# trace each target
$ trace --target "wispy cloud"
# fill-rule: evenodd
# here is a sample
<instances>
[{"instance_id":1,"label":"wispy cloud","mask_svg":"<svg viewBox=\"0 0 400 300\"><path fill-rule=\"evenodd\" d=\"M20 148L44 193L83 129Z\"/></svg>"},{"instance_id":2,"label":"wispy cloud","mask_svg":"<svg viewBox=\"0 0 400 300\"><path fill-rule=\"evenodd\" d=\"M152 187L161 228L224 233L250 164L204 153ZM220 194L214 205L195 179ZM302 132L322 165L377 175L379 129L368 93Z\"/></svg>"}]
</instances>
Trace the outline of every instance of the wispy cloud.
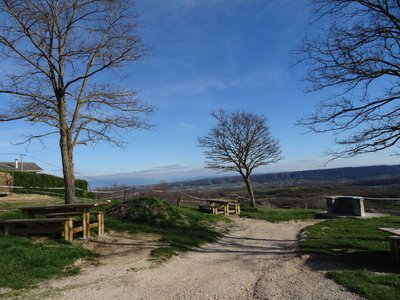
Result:
<instances>
[{"instance_id":1,"label":"wispy cloud","mask_svg":"<svg viewBox=\"0 0 400 300\"><path fill-rule=\"evenodd\" d=\"M168 172L180 170L184 170L189 168L190 167L180 165L178 164L170 164L172 165L159 166L152 168L147 169L135 172L136 173L144 174L151 173L151 174L156 173Z\"/></svg>"},{"instance_id":2,"label":"wispy cloud","mask_svg":"<svg viewBox=\"0 0 400 300\"><path fill-rule=\"evenodd\" d=\"M176 8L186 10L190 10L203 7L208 7L206 8L214 7L217 5L226 4L227 2L226 0L206 0L208 1L200 0L173 0L168 2L169 4L170 5ZM248 0L230 0L229 3L228 1L230 7L231 6L250 1Z\"/></svg>"},{"instance_id":3,"label":"wispy cloud","mask_svg":"<svg viewBox=\"0 0 400 300\"><path fill-rule=\"evenodd\" d=\"M195 128L193 124L185 123L180 123L178 124L177 125L177 131L185 133L189 133L193 132Z\"/></svg>"},{"instance_id":4,"label":"wispy cloud","mask_svg":"<svg viewBox=\"0 0 400 300\"><path fill-rule=\"evenodd\" d=\"M161 182L170 182L186 180L192 180L197 179L232 175L232 173L218 173L212 170L196 167L186 167L179 165L171 165L169 166L162 166L155 168L139 171L128 173L111 174L96 176L86 176L85 178L90 181L91 186L109 186L115 183L118 184L134 185L141 184L153 184ZM163 172L159 171L163 169Z\"/></svg>"},{"instance_id":5,"label":"wispy cloud","mask_svg":"<svg viewBox=\"0 0 400 300\"><path fill-rule=\"evenodd\" d=\"M163 96L168 96L180 94L199 94L211 91L217 91L229 89L239 88L260 87L280 80L283 76L282 72L274 71L255 71L255 72L243 74L242 76L232 78L213 76L204 77L192 80L188 80L157 87L154 88Z\"/></svg>"}]
</instances>

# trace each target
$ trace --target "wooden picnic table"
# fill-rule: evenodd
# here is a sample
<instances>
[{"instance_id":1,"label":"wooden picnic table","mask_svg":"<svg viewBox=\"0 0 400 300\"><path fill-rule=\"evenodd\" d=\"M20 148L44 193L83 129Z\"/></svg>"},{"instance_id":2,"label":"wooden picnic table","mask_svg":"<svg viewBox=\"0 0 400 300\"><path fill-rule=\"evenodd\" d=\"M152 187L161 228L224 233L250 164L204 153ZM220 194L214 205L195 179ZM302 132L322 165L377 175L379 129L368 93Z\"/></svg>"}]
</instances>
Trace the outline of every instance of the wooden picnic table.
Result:
<instances>
[{"instance_id":1,"label":"wooden picnic table","mask_svg":"<svg viewBox=\"0 0 400 300\"><path fill-rule=\"evenodd\" d=\"M99 236L104 233L104 215L101 211L96 213L97 217L97 222L90 224L90 209L102 205L109 204L109 202L99 202L97 203L89 203L67 204L52 205L34 206L27 206L18 208L24 213L28 215L30 218L34 218L38 215L49 215L48 217L57 215L57 217L63 216L70 216L75 215L72 213L80 213L82 216L82 226L74 228L74 232L83 232L83 238L86 239L90 238L90 229L94 227L98 227Z\"/></svg>"},{"instance_id":2,"label":"wooden picnic table","mask_svg":"<svg viewBox=\"0 0 400 300\"><path fill-rule=\"evenodd\" d=\"M391 234L393 235L391 236L388 237L388 238L390 245L392 259L398 263L400 262L400 228L389 228L383 227L385 228L379 228L377 229Z\"/></svg>"},{"instance_id":3,"label":"wooden picnic table","mask_svg":"<svg viewBox=\"0 0 400 300\"><path fill-rule=\"evenodd\" d=\"M231 213L233 214L240 215L240 206L236 201L224 199L208 199L205 201L209 202L212 209L212 213L215 214L223 214L227 216ZM231 207L234 206L232 210Z\"/></svg>"},{"instance_id":4,"label":"wooden picnic table","mask_svg":"<svg viewBox=\"0 0 400 300\"><path fill-rule=\"evenodd\" d=\"M391 234L400 236L400 228L377 228L380 230Z\"/></svg>"}]
</instances>

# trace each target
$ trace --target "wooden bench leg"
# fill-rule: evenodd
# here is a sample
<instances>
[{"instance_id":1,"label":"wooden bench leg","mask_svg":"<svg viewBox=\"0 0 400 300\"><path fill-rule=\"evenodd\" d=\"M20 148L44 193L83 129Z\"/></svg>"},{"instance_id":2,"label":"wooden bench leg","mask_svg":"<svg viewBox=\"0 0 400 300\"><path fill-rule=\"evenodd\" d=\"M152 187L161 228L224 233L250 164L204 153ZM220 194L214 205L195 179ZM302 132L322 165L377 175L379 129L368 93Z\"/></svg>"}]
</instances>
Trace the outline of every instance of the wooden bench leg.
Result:
<instances>
[{"instance_id":1,"label":"wooden bench leg","mask_svg":"<svg viewBox=\"0 0 400 300\"><path fill-rule=\"evenodd\" d=\"M102 229L101 234L104 235L105 231L105 215L103 211L101 214L101 219L102 219L101 223L101 227Z\"/></svg>"},{"instance_id":2,"label":"wooden bench leg","mask_svg":"<svg viewBox=\"0 0 400 300\"><path fill-rule=\"evenodd\" d=\"M82 226L83 234L83 238L86 239L90 239L90 216L89 212L85 212L84 214L83 212Z\"/></svg>"},{"instance_id":3,"label":"wooden bench leg","mask_svg":"<svg viewBox=\"0 0 400 300\"><path fill-rule=\"evenodd\" d=\"M99 235L104 235L104 212L98 212L97 214L98 230L98 235L101 236Z\"/></svg>"},{"instance_id":4,"label":"wooden bench leg","mask_svg":"<svg viewBox=\"0 0 400 300\"><path fill-rule=\"evenodd\" d=\"M64 239L71 242L73 241L73 220L74 219L70 218L64 223Z\"/></svg>"},{"instance_id":5,"label":"wooden bench leg","mask_svg":"<svg viewBox=\"0 0 400 300\"><path fill-rule=\"evenodd\" d=\"M10 225L11 224L5 224L5 235L9 235Z\"/></svg>"},{"instance_id":6,"label":"wooden bench leg","mask_svg":"<svg viewBox=\"0 0 400 300\"><path fill-rule=\"evenodd\" d=\"M68 221L69 233L69 237L70 241L73 241L73 232L74 234L73 229L74 229L73 226L73 218L70 218Z\"/></svg>"},{"instance_id":7,"label":"wooden bench leg","mask_svg":"<svg viewBox=\"0 0 400 300\"><path fill-rule=\"evenodd\" d=\"M398 263L400 262L400 237L398 236L391 236L389 237L388 238L390 243L391 255L393 260Z\"/></svg>"},{"instance_id":8,"label":"wooden bench leg","mask_svg":"<svg viewBox=\"0 0 400 300\"><path fill-rule=\"evenodd\" d=\"M235 213L236 215L240 215L240 206L241 205L237 204L235 206Z\"/></svg>"}]
</instances>

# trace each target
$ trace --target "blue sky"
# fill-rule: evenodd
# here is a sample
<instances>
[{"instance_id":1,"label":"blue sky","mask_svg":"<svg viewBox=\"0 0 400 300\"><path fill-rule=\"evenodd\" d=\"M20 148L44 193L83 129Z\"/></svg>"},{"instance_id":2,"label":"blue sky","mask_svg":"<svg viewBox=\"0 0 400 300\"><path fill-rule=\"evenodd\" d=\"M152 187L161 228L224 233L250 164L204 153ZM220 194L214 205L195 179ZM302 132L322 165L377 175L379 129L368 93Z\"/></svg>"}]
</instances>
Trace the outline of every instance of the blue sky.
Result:
<instances>
[{"instance_id":1,"label":"blue sky","mask_svg":"<svg viewBox=\"0 0 400 300\"><path fill-rule=\"evenodd\" d=\"M77 147L75 151L75 165L77 177L94 176L108 174L132 173L131 176L150 177L159 180L212 175L203 171L204 159L202 151L197 145L197 138L207 133L213 123L209 113L220 108L230 111L243 110L262 114L267 117L272 135L279 139L284 159L279 163L261 170L268 172L311 169L324 167L324 152L333 145L333 135L304 134L306 129L295 126L296 120L302 116L312 112L315 104L327 95L323 93L307 94L303 92L307 84L301 81L305 74L304 66L289 68L295 59L289 53L298 46L306 33L311 33L316 29L309 22L309 1L269 0L172 0L168 1L150 0L136 0L140 23L139 34L150 49L149 54L144 60L127 65L120 74L112 74L114 81L124 80L125 85L140 91L141 99L156 106L156 111L149 117L156 126L153 130L124 133L123 137L128 143L122 150L102 143L94 147ZM31 144L28 148L9 144L21 140L20 136L28 132L35 132L36 128L20 122L0 124L0 161L14 161L18 153L28 154L24 159L36 162L48 173L60 175L61 164L57 137L45 140L45 146L38 143ZM344 160L340 160L330 163L325 167L350 166L397 163L397 157L392 156L390 151ZM111 185L112 176L106 178Z\"/></svg>"}]
</instances>

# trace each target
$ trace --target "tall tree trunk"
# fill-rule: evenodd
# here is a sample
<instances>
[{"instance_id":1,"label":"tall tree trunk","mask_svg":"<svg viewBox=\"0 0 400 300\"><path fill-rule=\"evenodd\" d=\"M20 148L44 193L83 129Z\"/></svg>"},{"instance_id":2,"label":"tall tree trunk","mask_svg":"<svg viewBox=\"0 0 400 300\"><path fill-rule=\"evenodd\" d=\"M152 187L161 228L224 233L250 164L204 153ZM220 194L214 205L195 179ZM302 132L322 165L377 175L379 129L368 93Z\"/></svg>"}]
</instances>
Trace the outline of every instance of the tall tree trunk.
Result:
<instances>
[{"instance_id":1,"label":"tall tree trunk","mask_svg":"<svg viewBox=\"0 0 400 300\"><path fill-rule=\"evenodd\" d=\"M66 133L61 130L60 145L62 162L63 166L63 174L65 189L65 204L72 204L76 202L75 193L75 184L74 170L73 157L73 147L70 142Z\"/></svg>"},{"instance_id":2,"label":"tall tree trunk","mask_svg":"<svg viewBox=\"0 0 400 300\"><path fill-rule=\"evenodd\" d=\"M250 176L243 176L244 180L250 199L250 206L252 207L256 207L255 198L253 190L251 183Z\"/></svg>"}]
</instances>

